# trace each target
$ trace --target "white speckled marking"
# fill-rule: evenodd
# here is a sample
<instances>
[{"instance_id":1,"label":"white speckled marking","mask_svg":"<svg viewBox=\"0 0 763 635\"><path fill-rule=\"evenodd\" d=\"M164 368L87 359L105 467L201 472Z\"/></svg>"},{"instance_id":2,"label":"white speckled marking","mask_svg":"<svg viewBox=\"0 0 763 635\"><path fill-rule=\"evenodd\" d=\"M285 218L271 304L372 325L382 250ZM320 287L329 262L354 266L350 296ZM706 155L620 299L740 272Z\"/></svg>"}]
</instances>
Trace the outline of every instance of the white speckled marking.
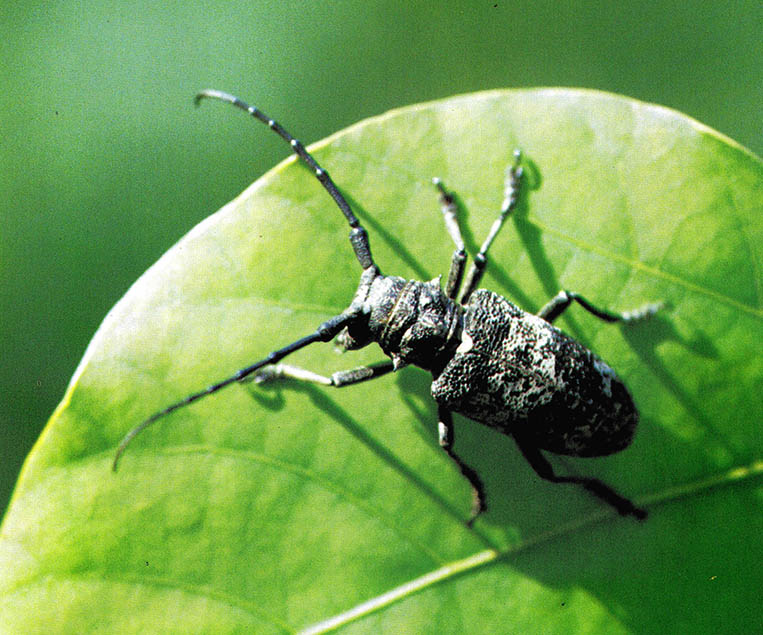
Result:
<instances>
[{"instance_id":1,"label":"white speckled marking","mask_svg":"<svg viewBox=\"0 0 763 635\"><path fill-rule=\"evenodd\" d=\"M470 351L473 347L473 341L471 337L465 329L462 332L461 344L459 346L456 350L457 353L464 354Z\"/></svg>"},{"instance_id":2,"label":"white speckled marking","mask_svg":"<svg viewBox=\"0 0 763 635\"><path fill-rule=\"evenodd\" d=\"M612 369L606 364L600 360L594 358L594 368L600 373L602 380L602 392L609 398L613 397L611 387L613 375Z\"/></svg>"}]
</instances>

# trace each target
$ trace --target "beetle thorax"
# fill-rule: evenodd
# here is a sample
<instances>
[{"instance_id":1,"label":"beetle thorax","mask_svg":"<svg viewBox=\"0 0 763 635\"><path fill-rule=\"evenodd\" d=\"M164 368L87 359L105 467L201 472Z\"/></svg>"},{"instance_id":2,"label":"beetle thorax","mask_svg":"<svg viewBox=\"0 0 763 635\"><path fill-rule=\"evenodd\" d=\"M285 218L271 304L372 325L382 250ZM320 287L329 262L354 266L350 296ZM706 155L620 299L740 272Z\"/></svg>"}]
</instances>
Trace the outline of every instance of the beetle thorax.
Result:
<instances>
[{"instance_id":1,"label":"beetle thorax","mask_svg":"<svg viewBox=\"0 0 763 635\"><path fill-rule=\"evenodd\" d=\"M441 289L439 277L427 282L423 282L392 276L383 276L378 273L372 277L363 275L351 307L359 311L362 317L357 324L350 327L339 342L347 348L359 348L374 340L393 361L396 369L411 364L438 373L451 357L460 343L463 311L457 304L446 296Z\"/></svg>"}]
</instances>

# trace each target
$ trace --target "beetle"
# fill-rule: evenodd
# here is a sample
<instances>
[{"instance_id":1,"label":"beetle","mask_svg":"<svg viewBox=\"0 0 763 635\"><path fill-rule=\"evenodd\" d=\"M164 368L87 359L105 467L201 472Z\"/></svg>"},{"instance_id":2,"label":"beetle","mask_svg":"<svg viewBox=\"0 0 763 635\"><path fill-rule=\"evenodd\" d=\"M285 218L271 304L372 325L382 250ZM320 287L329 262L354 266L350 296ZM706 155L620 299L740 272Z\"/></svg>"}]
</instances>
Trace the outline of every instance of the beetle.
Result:
<instances>
[{"instance_id":1,"label":"beetle","mask_svg":"<svg viewBox=\"0 0 763 635\"><path fill-rule=\"evenodd\" d=\"M266 357L211 385L160 410L130 430L121 441L113 461L113 471L132 439L159 419L229 385L249 378L259 383L288 378L339 388L370 380L412 364L432 373L431 393L437 405L439 444L471 484L473 500L468 526L487 508L484 486L478 474L455 453L453 411L512 437L535 473L549 482L578 484L623 514L643 520L647 512L597 478L557 475L542 452L579 457L605 456L621 451L631 443L639 416L628 390L608 364L552 324L573 302L605 322L630 322L649 317L663 306L658 302L622 314L600 309L575 292L562 290L535 314L526 312L498 294L477 288L486 268L489 248L519 199L523 174L520 151L514 150L514 159L507 170L502 207L465 278L466 250L458 222L456 199L438 177L434 179L447 231L456 245L444 290L439 277L426 282L382 274L372 257L368 234L329 175L296 138L260 110L225 92L209 89L196 94L196 105L205 99L221 100L241 109L270 128L289 144L295 154L309 167L345 217L350 227L349 241L362 270L358 287L347 309L320 324L314 332L269 353ZM376 342L390 360L336 373L328 377L279 362L290 354L314 343L335 340L344 350L355 350Z\"/></svg>"}]
</instances>

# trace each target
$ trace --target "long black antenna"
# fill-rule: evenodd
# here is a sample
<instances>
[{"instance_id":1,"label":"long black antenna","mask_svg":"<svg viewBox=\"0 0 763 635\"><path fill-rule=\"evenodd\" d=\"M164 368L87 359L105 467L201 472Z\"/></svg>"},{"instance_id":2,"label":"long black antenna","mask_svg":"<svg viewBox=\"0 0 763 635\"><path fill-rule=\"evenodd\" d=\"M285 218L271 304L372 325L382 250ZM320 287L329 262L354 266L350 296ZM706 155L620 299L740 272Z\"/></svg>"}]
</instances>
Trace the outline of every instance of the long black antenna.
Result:
<instances>
[{"instance_id":1,"label":"long black antenna","mask_svg":"<svg viewBox=\"0 0 763 635\"><path fill-rule=\"evenodd\" d=\"M296 139L278 123L255 107L251 106L234 96L217 90L209 89L197 93L195 100L197 107L204 98L216 99L227 102L248 113L269 127L288 143L292 149L312 170L316 177L330 195L344 215L351 227L350 241L359 262L365 271L370 268L377 269L372 257L366 232L329 175L315 160L300 141ZM264 366L275 363L292 353L315 342L328 342L340 332L345 326L356 318L354 313L345 312L328 320L319 326L315 332L269 354L261 360L239 370L231 376L184 398L155 413L130 430L121 441L113 459L112 469L116 471L121 457L134 438L159 419L202 398L212 394L231 384L246 378Z\"/></svg>"},{"instance_id":2,"label":"long black antenna","mask_svg":"<svg viewBox=\"0 0 763 635\"><path fill-rule=\"evenodd\" d=\"M277 122L255 107L230 94L213 89L206 89L198 93L195 98L195 105L199 105L203 99L207 98L220 100L229 103L246 112L266 125L288 143L292 149L312 170L314 174L333 199L346 218L351 228L350 235L350 241L360 264L365 269L375 266L371 253L367 233L342 195L326 170L321 167L300 141L295 138Z\"/></svg>"},{"instance_id":3,"label":"long black antenna","mask_svg":"<svg viewBox=\"0 0 763 635\"><path fill-rule=\"evenodd\" d=\"M113 471L116 471L121 457L134 438L159 419L206 396L210 395L235 382L244 379L264 366L275 363L292 353L315 342L329 342L350 322L355 319L355 315L351 313L344 313L331 318L320 325L315 332L269 354L261 360L236 372L230 377L209 386L203 390L190 395L157 412L130 430L123 438L115 454L112 466Z\"/></svg>"}]
</instances>

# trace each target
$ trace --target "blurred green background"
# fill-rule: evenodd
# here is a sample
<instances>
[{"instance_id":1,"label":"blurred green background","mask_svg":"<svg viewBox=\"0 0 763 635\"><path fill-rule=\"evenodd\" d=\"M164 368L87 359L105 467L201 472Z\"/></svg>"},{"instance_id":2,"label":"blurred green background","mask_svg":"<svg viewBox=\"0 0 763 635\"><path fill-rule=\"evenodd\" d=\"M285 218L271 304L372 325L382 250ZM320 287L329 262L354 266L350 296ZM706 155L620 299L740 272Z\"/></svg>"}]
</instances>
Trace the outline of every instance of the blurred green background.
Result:
<instances>
[{"instance_id":1,"label":"blurred green background","mask_svg":"<svg viewBox=\"0 0 763 635\"><path fill-rule=\"evenodd\" d=\"M307 1L117 3L68 1L4 3L0 11L0 132L0 211L0 341L3 347L0 380L0 511L5 508L22 462L59 400L86 346L104 316L135 279L192 226L229 200L289 152L275 136L263 134L240 116L208 117L192 108L192 95L202 87L230 90L262 107L305 142L312 142L361 119L398 106L487 88L525 86L582 86L612 91L676 108L725 133L759 154L763 153L762 114L763 5L758 1L714 3L705 1L620 2L496 1L447 2Z\"/></svg>"}]
</instances>

